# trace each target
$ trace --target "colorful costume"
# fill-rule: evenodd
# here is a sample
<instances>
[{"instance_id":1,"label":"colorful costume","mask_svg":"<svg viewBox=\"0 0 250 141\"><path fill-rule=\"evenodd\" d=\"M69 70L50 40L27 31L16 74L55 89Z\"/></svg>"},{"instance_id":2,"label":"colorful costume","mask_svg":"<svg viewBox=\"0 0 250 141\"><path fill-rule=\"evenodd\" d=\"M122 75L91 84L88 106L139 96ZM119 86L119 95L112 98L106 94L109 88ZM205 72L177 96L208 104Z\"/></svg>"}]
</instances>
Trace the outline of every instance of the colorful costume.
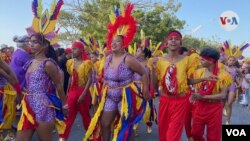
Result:
<instances>
[{"instance_id":1,"label":"colorful costume","mask_svg":"<svg viewBox=\"0 0 250 141\"><path fill-rule=\"evenodd\" d=\"M37 68L34 70L26 72L26 87L28 94L25 95L21 103L22 107L22 112L20 120L18 124L18 130L21 131L26 130L35 129L40 122L55 122L56 128L59 134L63 133L65 129L64 116L62 112L62 104L56 92L55 85L53 84L45 70L45 65L47 61L51 61L57 66L59 74L62 73L55 61L47 58L39 63ZM43 13L42 0L32 0L32 11L34 15L32 26L26 29L29 36L37 33L42 34L47 41L49 41L51 46L57 45L58 39L57 34L55 31L55 26L57 22L57 16L59 15L60 9L63 4L63 0L58 0L58 2L54 0L51 6L50 11L46 9ZM32 61L27 63L25 67L26 71L27 71L29 67L34 61L33 59Z\"/></svg>"},{"instance_id":2,"label":"colorful costume","mask_svg":"<svg viewBox=\"0 0 250 141\"><path fill-rule=\"evenodd\" d=\"M191 58L187 56L174 64L172 64L163 58L161 56L158 60L156 66L156 72L155 72L158 76L159 84L159 88L162 94L160 97L159 111L158 117L159 141L175 141L180 140L183 128L185 121L187 102L185 94L189 87L187 83L188 76L190 76L197 66L197 60L191 60Z\"/></svg>"},{"instance_id":3,"label":"colorful costume","mask_svg":"<svg viewBox=\"0 0 250 141\"><path fill-rule=\"evenodd\" d=\"M20 120L18 124L18 130L27 130L34 129L38 126L39 122L55 122L56 120L56 127L58 131L58 133L62 133L65 129L64 118L62 111L62 106L61 102L56 93L55 87L45 70L45 65L47 61L50 61L56 64L52 59L46 59L40 62L39 61L38 68L36 69L31 71L27 71L26 75L26 89L28 93L24 96L22 103L22 112ZM32 60L26 64L25 69L28 70L29 66L35 61ZM58 72L60 71L58 66Z\"/></svg>"},{"instance_id":4,"label":"colorful costume","mask_svg":"<svg viewBox=\"0 0 250 141\"><path fill-rule=\"evenodd\" d=\"M221 130L222 118L222 109L223 105L221 101L222 100L198 100L197 103L195 111L193 117L193 121L192 136L195 141L204 141L203 135L205 129L205 125L207 125L207 140L210 141L217 141L221 140L221 134L222 128ZM230 75L225 71L223 69L219 69L217 76L218 77L218 81L216 82L211 94L218 94L220 93L222 88L227 87L228 87L232 84L232 80ZM203 68L196 71L195 71L194 75L194 79L204 78L205 76L205 68ZM202 83L200 83L195 86L200 90L201 88L202 90Z\"/></svg>"},{"instance_id":5,"label":"colorful costume","mask_svg":"<svg viewBox=\"0 0 250 141\"><path fill-rule=\"evenodd\" d=\"M146 107L145 112L143 116L143 120L147 125L147 126L151 127L152 126L152 122L153 122L157 123L157 116L155 107L153 103L153 99L152 99L146 103ZM141 75L137 74L136 72L133 77L134 81L138 87L142 89L142 84ZM140 105L141 103L141 98L138 98L137 103L137 105ZM145 70L149 73L150 70L149 69L146 65L145 68L144 66ZM154 94L154 91L151 90L150 93L151 91L151 96L155 95ZM149 86L150 90L151 89L153 88Z\"/></svg>"},{"instance_id":6,"label":"colorful costume","mask_svg":"<svg viewBox=\"0 0 250 141\"><path fill-rule=\"evenodd\" d=\"M112 59L112 55L109 55L105 63L104 77L105 83L102 93L102 97L98 108L96 113L91 121L90 127L86 133L84 140L88 139L93 132L98 122L100 115L102 111L119 111L120 117L118 123L115 127L114 133L113 140L122 140L128 138L132 128L134 124L138 123L141 120L144 113L144 108L146 105L146 101L145 103L144 99L140 106L136 107L136 97L139 97L140 89L133 81L133 75L134 75L133 71L128 68L125 63L125 58L118 66L118 68L110 68L109 65Z\"/></svg>"},{"instance_id":7,"label":"colorful costume","mask_svg":"<svg viewBox=\"0 0 250 141\"><path fill-rule=\"evenodd\" d=\"M98 78L97 80L98 75L97 72L99 65L99 64L97 61L94 65L93 69L92 70L92 82L90 88L89 88L92 100L92 105L94 104L98 104L95 102L97 102L100 95L101 89L100 84L98 82Z\"/></svg>"},{"instance_id":8,"label":"colorful costume","mask_svg":"<svg viewBox=\"0 0 250 141\"><path fill-rule=\"evenodd\" d=\"M194 85L190 85L189 87L189 91L188 89L186 93L187 95L187 110L185 124L185 128L186 134L188 139L192 137L191 132L192 128L192 124L193 116L195 110L196 104L195 102L191 102L190 99L191 96L195 89L194 90ZM191 60L200 60L200 57L196 51L192 50L190 55L189 55ZM193 74L192 75L191 73L190 78L193 79ZM198 66L200 65L200 62L197 62Z\"/></svg>"},{"instance_id":9,"label":"colorful costume","mask_svg":"<svg viewBox=\"0 0 250 141\"><path fill-rule=\"evenodd\" d=\"M16 111L15 106L16 108L15 102L16 96L16 92L14 88L2 77L0 75L0 130L5 129L11 129L13 124L15 120L15 115Z\"/></svg>"},{"instance_id":10,"label":"colorful costume","mask_svg":"<svg viewBox=\"0 0 250 141\"><path fill-rule=\"evenodd\" d=\"M91 105L91 99L89 91L88 90L81 103L77 103L78 99L83 92L85 88L85 86L88 80L88 74L91 70L93 66L92 62L88 60L84 61L83 62L76 70L74 67L74 59L70 59L67 63L67 70L71 77L71 82L70 87L68 91L67 103L69 108L69 115L66 120L66 129L64 133L59 135L62 138L67 139L69 135L71 128L76 117L78 111L80 112L82 119L83 125L86 131L88 129L91 118L89 111L89 109Z\"/></svg>"}]
</instances>

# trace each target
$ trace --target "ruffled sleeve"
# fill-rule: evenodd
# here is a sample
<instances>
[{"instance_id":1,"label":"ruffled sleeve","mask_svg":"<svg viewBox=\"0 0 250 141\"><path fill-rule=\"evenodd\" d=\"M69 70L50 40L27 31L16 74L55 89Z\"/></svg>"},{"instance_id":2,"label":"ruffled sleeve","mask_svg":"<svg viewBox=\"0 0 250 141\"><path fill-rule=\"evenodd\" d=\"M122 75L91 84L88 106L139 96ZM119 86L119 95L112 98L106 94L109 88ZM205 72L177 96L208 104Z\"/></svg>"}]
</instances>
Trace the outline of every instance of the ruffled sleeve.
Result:
<instances>
[{"instance_id":1,"label":"ruffled sleeve","mask_svg":"<svg viewBox=\"0 0 250 141\"><path fill-rule=\"evenodd\" d=\"M230 87L231 86L233 82L232 80L232 76L227 72L226 71L221 69L221 70L218 76L219 78L218 82L216 84L216 90L213 90L217 93L218 93L220 92L222 88L226 87Z\"/></svg>"},{"instance_id":2,"label":"ruffled sleeve","mask_svg":"<svg viewBox=\"0 0 250 141\"><path fill-rule=\"evenodd\" d=\"M188 78L192 77L193 76L195 71L196 71L198 67L201 63L200 62L200 56L196 53L191 54L188 58L187 74Z\"/></svg>"},{"instance_id":3,"label":"ruffled sleeve","mask_svg":"<svg viewBox=\"0 0 250 141\"><path fill-rule=\"evenodd\" d=\"M66 64L67 72L71 75L72 75L73 67L73 59L69 59Z\"/></svg>"},{"instance_id":4,"label":"ruffled sleeve","mask_svg":"<svg viewBox=\"0 0 250 141\"><path fill-rule=\"evenodd\" d=\"M77 71L79 78L79 85L81 86L87 82L87 79L89 71L91 71L94 66L92 62L89 60L87 60L82 63L84 64L81 64Z\"/></svg>"},{"instance_id":5,"label":"ruffled sleeve","mask_svg":"<svg viewBox=\"0 0 250 141\"><path fill-rule=\"evenodd\" d=\"M156 68L153 70L153 58L151 58L148 60L147 67L152 71L154 71L153 74L154 72L157 76L158 80L161 80L161 75L163 78L163 72L161 72L166 70L163 68L162 69L163 65L161 64L162 62L162 57L158 57L158 59L156 63Z\"/></svg>"}]
</instances>

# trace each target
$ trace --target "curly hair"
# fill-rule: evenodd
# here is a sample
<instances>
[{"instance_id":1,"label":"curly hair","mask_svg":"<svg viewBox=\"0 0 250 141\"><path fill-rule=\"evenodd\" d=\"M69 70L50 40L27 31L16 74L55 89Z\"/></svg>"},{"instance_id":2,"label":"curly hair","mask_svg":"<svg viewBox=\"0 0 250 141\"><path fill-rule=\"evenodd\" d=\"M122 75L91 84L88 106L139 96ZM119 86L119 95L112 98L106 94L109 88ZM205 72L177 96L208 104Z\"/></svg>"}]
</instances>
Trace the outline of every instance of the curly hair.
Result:
<instances>
[{"instance_id":1,"label":"curly hair","mask_svg":"<svg viewBox=\"0 0 250 141\"><path fill-rule=\"evenodd\" d=\"M210 47L206 47L202 49L200 53L200 56L205 57L205 56L208 57L212 58L216 60L219 60L220 56L220 54L218 50L214 48Z\"/></svg>"}]
</instances>

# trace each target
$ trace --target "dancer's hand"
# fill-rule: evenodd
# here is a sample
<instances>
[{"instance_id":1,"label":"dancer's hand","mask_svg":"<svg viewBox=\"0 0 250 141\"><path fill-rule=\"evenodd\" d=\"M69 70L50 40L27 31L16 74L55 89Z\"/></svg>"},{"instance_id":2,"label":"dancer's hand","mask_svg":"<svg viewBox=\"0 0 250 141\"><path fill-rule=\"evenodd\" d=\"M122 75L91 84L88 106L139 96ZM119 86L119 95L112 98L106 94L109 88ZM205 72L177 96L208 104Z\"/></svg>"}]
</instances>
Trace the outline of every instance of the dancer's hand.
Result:
<instances>
[{"instance_id":1,"label":"dancer's hand","mask_svg":"<svg viewBox=\"0 0 250 141\"><path fill-rule=\"evenodd\" d=\"M151 96L150 96L148 91L146 92L144 92L143 95L144 99L148 101L151 100Z\"/></svg>"},{"instance_id":2,"label":"dancer's hand","mask_svg":"<svg viewBox=\"0 0 250 141\"><path fill-rule=\"evenodd\" d=\"M189 98L189 102L191 103L195 103L196 100L195 99L193 95L192 94Z\"/></svg>"},{"instance_id":3,"label":"dancer's hand","mask_svg":"<svg viewBox=\"0 0 250 141\"><path fill-rule=\"evenodd\" d=\"M203 79L205 79L205 81L217 81L218 80L218 76L212 75Z\"/></svg>"},{"instance_id":4,"label":"dancer's hand","mask_svg":"<svg viewBox=\"0 0 250 141\"><path fill-rule=\"evenodd\" d=\"M83 95L79 95L81 96L79 97L77 102L78 104L82 102L84 98L84 94L81 94Z\"/></svg>"},{"instance_id":5,"label":"dancer's hand","mask_svg":"<svg viewBox=\"0 0 250 141\"><path fill-rule=\"evenodd\" d=\"M64 110L62 111L65 117L69 116L68 115L68 104L65 104L62 109Z\"/></svg>"},{"instance_id":6,"label":"dancer's hand","mask_svg":"<svg viewBox=\"0 0 250 141\"><path fill-rule=\"evenodd\" d=\"M194 100L198 100L203 98L203 96L198 93L194 93L193 96Z\"/></svg>"}]
</instances>

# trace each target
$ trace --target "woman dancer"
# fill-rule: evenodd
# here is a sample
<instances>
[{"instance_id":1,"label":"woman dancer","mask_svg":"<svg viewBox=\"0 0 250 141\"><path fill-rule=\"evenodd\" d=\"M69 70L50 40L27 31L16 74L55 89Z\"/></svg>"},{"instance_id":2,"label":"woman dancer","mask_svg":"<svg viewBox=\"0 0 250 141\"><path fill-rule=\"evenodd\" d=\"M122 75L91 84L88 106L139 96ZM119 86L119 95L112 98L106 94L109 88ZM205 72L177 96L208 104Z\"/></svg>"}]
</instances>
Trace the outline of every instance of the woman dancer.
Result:
<instances>
[{"instance_id":1,"label":"woman dancer","mask_svg":"<svg viewBox=\"0 0 250 141\"><path fill-rule=\"evenodd\" d=\"M63 121L62 109L61 104L66 111L67 107L65 93L64 93L62 81L62 75L57 75L62 73L59 68L56 62L52 59L50 59L54 57L56 60L55 52L47 39L40 33L36 33L31 36L31 45L32 53L34 53L34 59L27 63L25 67L27 71L26 76L26 93L22 102L22 114L18 126L17 141L30 141L35 130L38 134L39 140L44 141L53 141L53 132L55 125L61 124L59 120ZM57 98L57 94L59 95L62 102L62 104L60 102L59 98ZM62 129L56 128L59 130L64 130Z\"/></svg>"},{"instance_id":2,"label":"woman dancer","mask_svg":"<svg viewBox=\"0 0 250 141\"><path fill-rule=\"evenodd\" d=\"M134 57L127 53L125 50L128 46L132 40L135 34L137 28L135 19L131 15L134 6L129 3L122 14L118 15L114 21L109 24L109 30L107 38L107 45L109 49L112 49L112 53L106 59L104 67L104 83L101 100L98 108L94 116L91 121L90 127L86 133L84 140L86 141L93 133L99 120L101 122L102 140L105 141L110 141L111 135L112 124L114 123L114 133L112 138L118 140L126 140L128 139L133 140L133 126L139 122L142 118L146 103L147 102L143 101L138 110L136 107L136 99L139 95L140 91L133 82L133 76L135 72L141 75L143 84L142 92L144 99L149 100L150 98L148 90L149 81L148 78L148 74L140 63L136 61ZM125 32L116 32L123 28L126 29ZM126 26L127 28L122 27Z\"/></svg>"}]
</instances>

